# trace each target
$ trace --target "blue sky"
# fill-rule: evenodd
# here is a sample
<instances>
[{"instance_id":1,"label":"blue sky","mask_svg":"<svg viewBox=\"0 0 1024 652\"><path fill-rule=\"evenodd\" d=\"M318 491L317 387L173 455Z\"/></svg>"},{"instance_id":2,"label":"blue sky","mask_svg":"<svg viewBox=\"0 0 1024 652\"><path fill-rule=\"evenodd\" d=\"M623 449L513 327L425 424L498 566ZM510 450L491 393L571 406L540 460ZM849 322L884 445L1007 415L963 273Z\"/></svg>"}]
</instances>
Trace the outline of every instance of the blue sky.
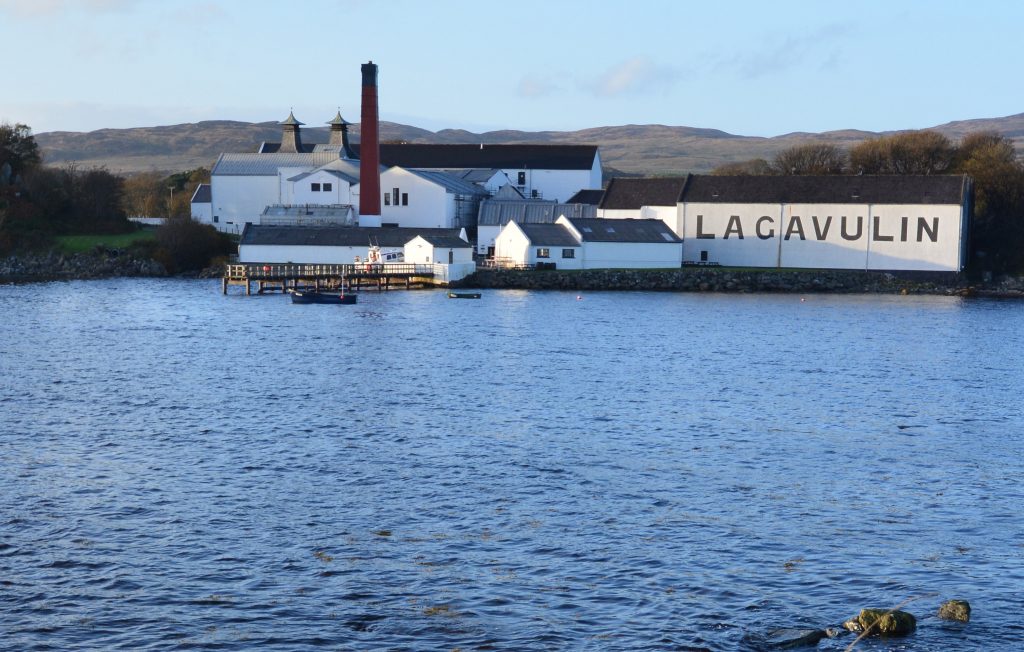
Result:
<instances>
[{"instance_id":1,"label":"blue sky","mask_svg":"<svg viewBox=\"0 0 1024 652\"><path fill-rule=\"evenodd\" d=\"M0 94L0 121L28 123L35 132L164 125L211 119L254 121L282 120L293 106L297 117L311 126L324 124L339 107L348 121L359 121L360 64L371 59L379 64L381 118L427 128L566 130L625 124L685 125L758 136L852 128L875 131L929 127L953 120L1004 116L1023 112L1024 2L776 1L739 2L520 0L502 3L450 0L305 0L294 2L247 0L0 0L0 50L5 64Z\"/></svg>"}]
</instances>

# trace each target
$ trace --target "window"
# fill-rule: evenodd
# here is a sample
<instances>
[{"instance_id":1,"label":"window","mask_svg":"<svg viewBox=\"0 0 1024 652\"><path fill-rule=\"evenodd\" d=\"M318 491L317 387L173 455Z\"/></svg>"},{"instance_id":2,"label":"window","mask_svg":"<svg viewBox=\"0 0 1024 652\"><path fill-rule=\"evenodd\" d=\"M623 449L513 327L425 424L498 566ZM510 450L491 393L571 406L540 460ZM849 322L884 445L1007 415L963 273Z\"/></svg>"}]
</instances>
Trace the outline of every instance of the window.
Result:
<instances>
[{"instance_id":1,"label":"window","mask_svg":"<svg viewBox=\"0 0 1024 652\"><path fill-rule=\"evenodd\" d=\"M531 192L531 197L534 198L538 198L539 195L538 190L534 189Z\"/></svg>"},{"instance_id":2,"label":"window","mask_svg":"<svg viewBox=\"0 0 1024 652\"><path fill-rule=\"evenodd\" d=\"M391 197L390 193L385 193L383 197L385 206L390 206L391 204Z\"/></svg>"},{"instance_id":3,"label":"window","mask_svg":"<svg viewBox=\"0 0 1024 652\"><path fill-rule=\"evenodd\" d=\"M408 193L402 193L402 205L407 207L408 203Z\"/></svg>"},{"instance_id":4,"label":"window","mask_svg":"<svg viewBox=\"0 0 1024 652\"><path fill-rule=\"evenodd\" d=\"M393 196L393 204L397 206L398 204L399 206L399 188L393 188L392 194Z\"/></svg>"},{"instance_id":5,"label":"window","mask_svg":"<svg viewBox=\"0 0 1024 652\"><path fill-rule=\"evenodd\" d=\"M215 223L219 223L219 216L215 216L217 215L213 216L213 222Z\"/></svg>"},{"instance_id":6,"label":"window","mask_svg":"<svg viewBox=\"0 0 1024 652\"><path fill-rule=\"evenodd\" d=\"M322 186L322 190L325 192L331 192L332 190L332 183L323 183Z\"/></svg>"},{"instance_id":7,"label":"window","mask_svg":"<svg viewBox=\"0 0 1024 652\"><path fill-rule=\"evenodd\" d=\"M526 185L526 172L524 171L520 171L522 172L518 172L518 185L522 186Z\"/></svg>"},{"instance_id":8,"label":"window","mask_svg":"<svg viewBox=\"0 0 1024 652\"><path fill-rule=\"evenodd\" d=\"M550 258L550 252L548 248L538 248L536 251L536 258Z\"/></svg>"},{"instance_id":9,"label":"window","mask_svg":"<svg viewBox=\"0 0 1024 652\"><path fill-rule=\"evenodd\" d=\"M571 259L575 257L575 249L562 249L562 259Z\"/></svg>"},{"instance_id":10,"label":"window","mask_svg":"<svg viewBox=\"0 0 1024 652\"><path fill-rule=\"evenodd\" d=\"M311 191L314 192L319 192L321 189L321 184L319 183L311 183Z\"/></svg>"},{"instance_id":11,"label":"window","mask_svg":"<svg viewBox=\"0 0 1024 652\"><path fill-rule=\"evenodd\" d=\"M701 263L702 262L707 262L708 260L708 251L704 250L702 250L700 256Z\"/></svg>"}]
</instances>

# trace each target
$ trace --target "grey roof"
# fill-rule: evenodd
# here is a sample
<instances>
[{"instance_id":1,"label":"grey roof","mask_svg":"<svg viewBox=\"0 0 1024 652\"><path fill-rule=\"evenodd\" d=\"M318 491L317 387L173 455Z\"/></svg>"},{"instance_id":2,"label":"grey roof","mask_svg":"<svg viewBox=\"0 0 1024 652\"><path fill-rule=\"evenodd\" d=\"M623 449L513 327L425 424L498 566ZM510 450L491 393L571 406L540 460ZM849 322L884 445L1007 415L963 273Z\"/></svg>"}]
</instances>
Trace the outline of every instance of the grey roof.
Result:
<instances>
[{"instance_id":1,"label":"grey roof","mask_svg":"<svg viewBox=\"0 0 1024 652\"><path fill-rule=\"evenodd\" d=\"M240 245L339 246L361 246L402 247L418 235L439 235L459 238L460 229L435 229L339 226L280 226L247 224L241 236Z\"/></svg>"},{"instance_id":2,"label":"grey roof","mask_svg":"<svg viewBox=\"0 0 1024 652\"><path fill-rule=\"evenodd\" d=\"M358 183L358 178L351 176L340 171L324 167L322 167L315 170L304 172L289 178L287 180L292 182L299 181L319 172L323 172L348 182L350 184L354 184Z\"/></svg>"},{"instance_id":3,"label":"grey roof","mask_svg":"<svg viewBox=\"0 0 1024 652\"><path fill-rule=\"evenodd\" d=\"M487 199L481 202L478 214L478 226L502 226L513 220L519 224L530 223L554 223L560 215L564 215L568 217L596 217L596 206L581 204L559 203L552 201L521 199L512 200Z\"/></svg>"},{"instance_id":4,"label":"grey roof","mask_svg":"<svg viewBox=\"0 0 1024 652\"><path fill-rule=\"evenodd\" d=\"M604 194L604 189L581 189L566 201L569 203L588 204L596 206L600 204Z\"/></svg>"},{"instance_id":5,"label":"grey roof","mask_svg":"<svg viewBox=\"0 0 1024 652\"><path fill-rule=\"evenodd\" d=\"M264 208L261 218L275 217L345 217L354 211L352 205L345 204L315 205L271 205Z\"/></svg>"},{"instance_id":6,"label":"grey roof","mask_svg":"<svg viewBox=\"0 0 1024 652\"><path fill-rule=\"evenodd\" d=\"M683 200L687 202L728 203L750 203L897 204L961 204L966 201L970 186L969 179L961 175L894 176L729 176L693 175L683 194Z\"/></svg>"},{"instance_id":7,"label":"grey roof","mask_svg":"<svg viewBox=\"0 0 1024 652\"><path fill-rule=\"evenodd\" d=\"M448 169L442 170L448 173L468 181L475 183L484 183L490 180L498 171L497 169L489 168L478 169L474 168L468 169Z\"/></svg>"},{"instance_id":8,"label":"grey roof","mask_svg":"<svg viewBox=\"0 0 1024 652\"><path fill-rule=\"evenodd\" d=\"M227 153L221 154L211 171L211 175L242 176L276 176L279 168L285 167L300 168L315 168L323 166L338 159L338 152L303 153L276 153L272 154L250 153Z\"/></svg>"},{"instance_id":9,"label":"grey roof","mask_svg":"<svg viewBox=\"0 0 1024 652\"><path fill-rule=\"evenodd\" d=\"M410 173L441 186L453 194L486 196L488 193L485 189L471 182L464 180L442 171L438 170L429 170L407 169Z\"/></svg>"},{"instance_id":10,"label":"grey roof","mask_svg":"<svg viewBox=\"0 0 1024 652\"><path fill-rule=\"evenodd\" d=\"M571 246L578 247L580 244L568 229L560 224L522 224L516 223L533 245L564 246Z\"/></svg>"},{"instance_id":11,"label":"grey roof","mask_svg":"<svg viewBox=\"0 0 1024 652\"><path fill-rule=\"evenodd\" d=\"M485 144L481 145L453 144L380 144L380 160L389 165L396 165L406 168L425 168L438 169L461 168L587 170L592 168L598 155L598 147L594 145L544 144Z\"/></svg>"},{"instance_id":12,"label":"grey roof","mask_svg":"<svg viewBox=\"0 0 1024 652\"><path fill-rule=\"evenodd\" d=\"M679 202L687 182L688 176L680 177L612 178L604 192L600 205L601 209L624 210L639 209L644 206L674 206Z\"/></svg>"},{"instance_id":13,"label":"grey roof","mask_svg":"<svg viewBox=\"0 0 1024 652\"><path fill-rule=\"evenodd\" d=\"M279 124L284 126L286 125L300 126L306 124L297 120L294 116L291 110L287 118Z\"/></svg>"},{"instance_id":14,"label":"grey roof","mask_svg":"<svg viewBox=\"0 0 1024 652\"><path fill-rule=\"evenodd\" d=\"M211 203L212 199L211 188L210 184L199 184L196 189L191 199L191 203Z\"/></svg>"},{"instance_id":15,"label":"grey roof","mask_svg":"<svg viewBox=\"0 0 1024 652\"><path fill-rule=\"evenodd\" d=\"M569 218L570 223L582 234L582 240L590 242L658 243L679 243L683 241L662 221L654 219L607 219Z\"/></svg>"},{"instance_id":16,"label":"grey roof","mask_svg":"<svg viewBox=\"0 0 1024 652\"><path fill-rule=\"evenodd\" d=\"M256 153L265 154L278 153L281 146L281 142L275 142L263 141L258 147ZM327 148L331 147L330 145L309 143L300 143L301 147L303 153L311 153L315 151L324 151L317 148ZM340 148L334 147L335 150Z\"/></svg>"},{"instance_id":17,"label":"grey roof","mask_svg":"<svg viewBox=\"0 0 1024 652\"><path fill-rule=\"evenodd\" d=\"M448 235L431 233L421 235L422 238L435 247L448 248L470 248L471 244L457 235Z\"/></svg>"}]
</instances>

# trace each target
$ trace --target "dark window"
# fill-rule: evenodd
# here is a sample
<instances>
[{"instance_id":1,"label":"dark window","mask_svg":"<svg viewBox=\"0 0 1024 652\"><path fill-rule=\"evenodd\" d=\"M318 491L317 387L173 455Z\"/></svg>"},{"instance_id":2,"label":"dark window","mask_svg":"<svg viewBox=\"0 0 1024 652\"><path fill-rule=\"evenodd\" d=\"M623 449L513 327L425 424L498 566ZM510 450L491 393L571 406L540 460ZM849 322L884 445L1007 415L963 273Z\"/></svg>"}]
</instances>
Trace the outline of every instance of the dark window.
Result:
<instances>
[{"instance_id":1,"label":"dark window","mask_svg":"<svg viewBox=\"0 0 1024 652\"><path fill-rule=\"evenodd\" d=\"M537 198L539 195L538 190L534 189L531 192L532 199L533 198Z\"/></svg>"},{"instance_id":2,"label":"dark window","mask_svg":"<svg viewBox=\"0 0 1024 652\"><path fill-rule=\"evenodd\" d=\"M408 203L408 193L402 193L402 205L407 207Z\"/></svg>"},{"instance_id":3,"label":"dark window","mask_svg":"<svg viewBox=\"0 0 1024 652\"><path fill-rule=\"evenodd\" d=\"M526 184L526 173L527 172L523 171L518 173L518 185L522 186Z\"/></svg>"},{"instance_id":4,"label":"dark window","mask_svg":"<svg viewBox=\"0 0 1024 652\"><path fill-rule=\"evenodd\" d=\"M570 259L575 257L575 249L562 249L562 259Z\"/></svg>"},{"instance_id":5,"label":"dark window","mask_svg":"<svg viewBox=\"0 0 1024 652\"><path fill-rule=\"evenodd\" d=\"M389 206L391 203L391 197L390 193L385 193L383 197L385 206Z\"/></svg>"},{"instance_id":6,"label":"dark window","mask_svg":"<svg viewBox=\"0 0 1024 652\"><path fill-rule=\"evenodd\" d=\"M397 206L398 204L399 206L399 188L393 188L392 194L393 196L393 204Z\"/></svg>"},{"instance_id":7,"label":"dark window","mask_svg":"<svg viewBox=\"0 0 1024 652\"><path fill-rule=\"evenodd\" d=\"M708 260L708 251L704 250L702 250L700 256L701 263L702 262L707 262Z\"/></svg>"},{"instance_id":8,"label":"dark window","mask_svg":"<svg viewBox=\"0 0 1024 652\"><path fill-rule=\"evenodd\" d=\"M215 223L219 223L219 216L213 216L213 222Z\"/></svg>"},{"instance_id":9,"label":"dark window","mask_svg":"<svg viewBox=\"0 0 1024 652\"><path fill-rule=\"evenodd\" d=\"M536 258L550 258L550 252L548 248L538 248L536 251Z\"/></svg>"},{"instance_id":10,"label":"dark window","mask_svg":"<svg viewBox=\"0 0 1024 652\"><path fill-rule=\"evenodd\" d=\"M331 192L332 190L332 183L323 183L322 186L322 190L325 192Z\"/></svg>"},{"instance_id":11,"label":"dark window","mask_svg":"<svg viewBox=\"0 0 1024 652\"><path fill-rule=\"evenodd\" d=\"M314 192L319 192L321 189L321 184L319 183L311 183L311 191Z\"/></svg>"}]
</instances>

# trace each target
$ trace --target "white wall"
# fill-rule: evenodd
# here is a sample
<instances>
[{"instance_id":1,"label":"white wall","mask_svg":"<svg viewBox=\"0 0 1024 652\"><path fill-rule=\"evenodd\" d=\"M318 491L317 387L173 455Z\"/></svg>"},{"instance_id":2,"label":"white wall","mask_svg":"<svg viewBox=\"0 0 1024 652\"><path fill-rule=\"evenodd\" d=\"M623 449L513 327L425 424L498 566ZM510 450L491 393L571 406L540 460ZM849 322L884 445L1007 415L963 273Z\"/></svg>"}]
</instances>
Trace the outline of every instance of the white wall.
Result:
<instances>
[{"instance_id":1,"label":"white wall","mask_svg":"<svg viewBox=\"0 0 1024 652\"><path fill-rule=\"evenodd\" d=\"M518 181L520 172L525 172L526 182L523 194L529 199L533 190L538 190L542 199L564 202L581 189L601 189L600 170L598 169L596 179L593 170L532 170L506 169L502 171L508 176L513 186L519 187Z\"/></svg>"},{"instance_id":2,"label":"white wall","mask_svg":"<svg viewBox=\"0 0 1024 652\"><path fill-rule=\"evenodd\" d=\"M381 174L380 186L382 195L381 202L381 211L382 223L393 223L405 228L454 228L454 196L447 193L445 188L397 166L389 169ZM399 205L394 205L393 188L399 189ZM402 193L408 193L408 205L401 205ZM384 194L390 197L390 205L384 204Z\"/></svg>"},{"instance_id":3,"label":"white wall","mask_svg":"<svg viewBox=\"0 0 1024 652\"><path fill-rule=\"evenodd\" d=\"M351 204L351 194L348 182L325 171L321 170L293 183L282 176L283 187L282 196L287 200L283 203L303 205L308 205ZM312 184L318 184L321 189L325 183L331 184L331 191L312 191Z\"/></svg>"},{"instance_id":4,"label":"white wall","mask_svg":"<svg viewBox=\"0 0 1024 652\"><path fill-rule=\"evenodd\" d=\"M405 262L410 263L424 264L428 263L449 264L449 252L452 252L452 264L473 263L473 251L468 242L462 247L455 248L441 247L436 247L420 236L416 236L404 246Z\"/></svg>"},{"instance_id":5,"label":"white wall","mask_svg":"<svg viewBox=\"0 0 1024 652\"><path fill-rule=\"evenodd\" d=\"M513 222L508 222L501 230L495 241L495 257L508 259L518 264L532 264L531 255L531 245L529 240L520 228Z\"/></svg>"},{"instance_id":6,"label":"white wall","mask_svg":"<svg viewBox=\"0 0 1024 652\"><path fill-rule=\"evenodd\" d=\"M649 269L680 268L682 261L682 243L636 243L614 242L591 242L583 241L582 264L584 269L600 269L615 268L636 269L645 268Z\"/></svg>"},{"instance_id":7,"label":"white wall","mask_svg":"<svg viewBox=\"0 0 1024 652\"><path fill-rule=\"evenodd\" d=\"M193 220L205 224L213 224L212 218L213 214L212 209L212 204L205 202L197 202L191 204L191 213Z\"/></svg>"},{"instance_id":8,"label":"white wall","mask_svg":"<svg viewBox=\"0 0 1024 652\"><path fill-rule=\"evenodd\" d=\"M281 203L278 176L238 176L214 175L211 179L211 201L213 216L220 218L215 225L219 230L232 233L240 233L246 221L258 225L264 209L267 205Z\"/></svg>"},{"instance_id":9,"label":"white wall","mask_svg":"<svg viewBox=\"0 0 1024 652\"><path fill-rule=\"evenodd\" d=\"M956 205L781 204L706 204L688 203L683 206L681 225L684 242L684 261L700 261L700 251L708 251L708 261L734 266L934 271L959 271L962 265L962 206Z\"/></svg>"},{"instance_id":10,"label":"white wall","mask_svg":"<svg viewBox=\"0 0 1024 652\"><path fill-rule=\"evenodd\" d=\"M297 263L320 264L349 264L355 262L355 257L359 256L361 261L366 261L369 246L361 246L345 247L341 246L275 245L239 245L239 263Z\"/></svg>"}]
</instances>

